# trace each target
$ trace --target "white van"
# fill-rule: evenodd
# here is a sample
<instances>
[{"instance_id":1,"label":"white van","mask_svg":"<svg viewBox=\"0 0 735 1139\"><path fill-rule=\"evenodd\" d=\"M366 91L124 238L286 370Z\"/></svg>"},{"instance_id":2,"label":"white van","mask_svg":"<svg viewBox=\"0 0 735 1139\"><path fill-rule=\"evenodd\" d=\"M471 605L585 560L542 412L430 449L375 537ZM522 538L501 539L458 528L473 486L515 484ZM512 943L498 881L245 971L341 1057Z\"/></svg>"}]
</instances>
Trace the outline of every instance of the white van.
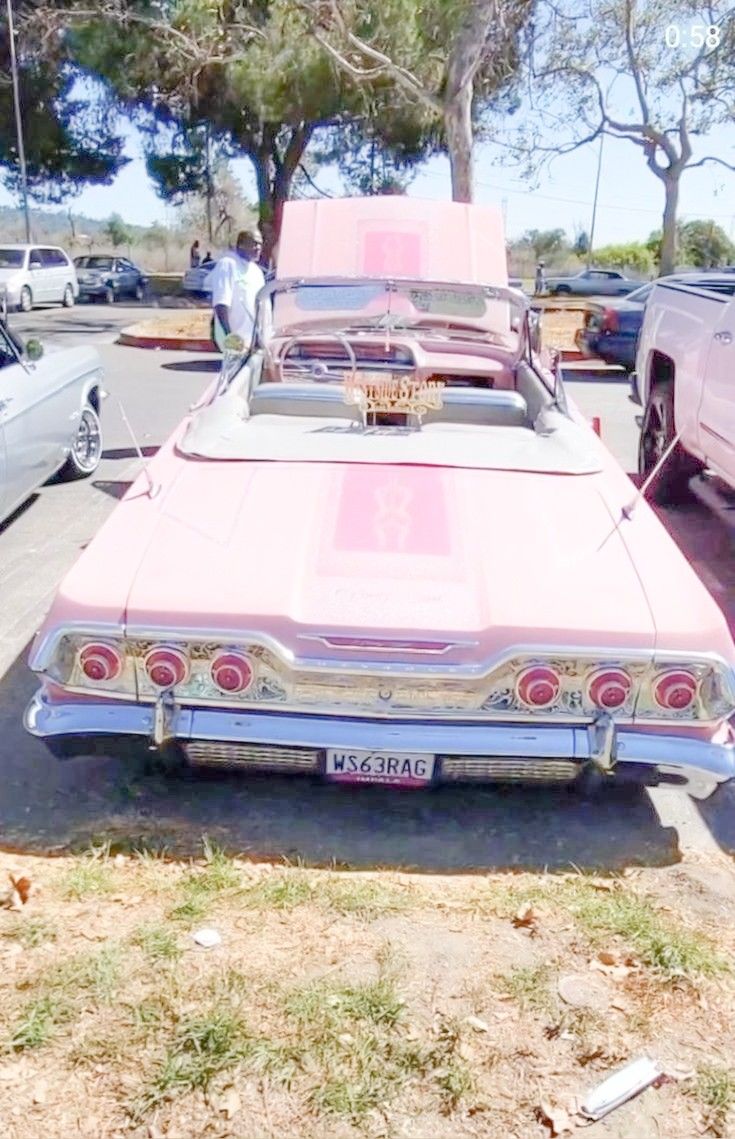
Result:
<instances>
[{"instance_id":1,"label":"white van","mask_svg":"<svg viewBox=\"0 0 735 1139\"><path fill-rule=\"evenodd\" d=\"M37 304L58 302L70 308L79 294L79 288L75 268L70 258L61 248L52 246L20 244L0 244L0 295L5 292L5 301L8 309L17 308L27 313Z\"/></svg>"}]
</instances>

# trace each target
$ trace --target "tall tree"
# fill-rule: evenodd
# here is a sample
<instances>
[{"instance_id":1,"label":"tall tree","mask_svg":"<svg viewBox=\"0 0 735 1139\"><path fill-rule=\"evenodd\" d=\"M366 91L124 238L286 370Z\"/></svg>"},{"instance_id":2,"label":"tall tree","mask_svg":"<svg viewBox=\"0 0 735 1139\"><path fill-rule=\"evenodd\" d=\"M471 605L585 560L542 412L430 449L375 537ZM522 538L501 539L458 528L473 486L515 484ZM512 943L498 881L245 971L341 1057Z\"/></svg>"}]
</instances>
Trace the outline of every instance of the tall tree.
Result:
<instances>
[{"instance_id":1,"label":"tall tree","mask_svg":"<svg viewBox=\"0 0 735 1139\"><path fill-rule=\"evenodd\" d=\"M700 142L715 125L735 120L735 9L729 0L604 0L545 0L535 32L526 135L513 141L534 169L544 157L567 153L604 135L627 140L640 152L650 171L661 182L664 196L660 273L672 273L676 263L677 216L681 179L685 171L713 162L735 171L735 163L720 154L703 152Z\"/></svg>"},{"instance_id":2,"label":"tall tree","mask_svg":"<svg viewBox=\"0 0 735 1139\"><path fill-rule=\"evenodd\" d=\"M160 146L153 141L162 127L186 142L176 157L193 159L187 174L196 174L197 156L193 141L206 127L213 141L251 160L258 191L260 218L267 251L277 239L283 207L308 148L317 135L337 131L355 117L384 116L390 93L357 89L348 84L320 45L308 35L307 16L292 0L124 0L101 0L97 7L79 0L70 3L42 0L35 10L34 25L54 28L60 34L69 60L102 79L112 94L149 131L161 190L165 195L172 168L162 169Z\"/></svg>"},{"instance_id":3,"label":"tall tree","mask_svg":"<svg viewBox=\"0 0 735 1139\"><path fill-rule=\"evenodd\" d=\"M127 159L123 155L124 142L116 130L109 108L100 107L95 98L79 93L74 70L61 62L52 50L43 58L38 55L36 42L23 34L23 19L33 5L16 1L15 7L20 26L16 33L20 103L25 147L28 191L36 200L58 203L77 193L87 184L110 184ZM0 176L11 193L18 193L20 181L10 68L8 26L3 21L0 25Z\"/></svg>"},{"instance_id":4,"label":"tall tree","mask_svg":"<svg viewBox=\"0 0 735 1139\"><path fill-rule=\"evenodd\" d=\"M473 195L473 145L476 125L492 99L509 86L519 71L521 30L532 15L535 0L427 0L419 6L414 0L383 0L367 4L360 0L301 0L301 6L309 15L312 34L346 75L359 84L373 83L380 78L389 80L397 97L405 103L422 105L440 123L450 163L453 199L470 202Z\"/></svg>"}]
</instances>

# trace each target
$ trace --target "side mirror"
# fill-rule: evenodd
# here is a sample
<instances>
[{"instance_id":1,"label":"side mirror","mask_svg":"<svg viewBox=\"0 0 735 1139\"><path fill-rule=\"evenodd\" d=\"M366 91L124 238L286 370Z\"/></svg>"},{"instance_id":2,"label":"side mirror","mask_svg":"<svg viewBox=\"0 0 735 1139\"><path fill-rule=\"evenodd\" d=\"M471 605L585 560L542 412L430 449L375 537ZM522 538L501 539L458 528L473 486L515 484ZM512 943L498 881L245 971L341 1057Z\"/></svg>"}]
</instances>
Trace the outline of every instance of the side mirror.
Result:
<instances>
[{"instance_id":1,"label":"side mirror","mask_svg":"<svg viewBox=\"0 0 735 1139\"><path fill-rule=\"evenodd\" d=\"M28 361L35 362L41 359L44 354L44 349L40 340L34 338L27 341L25 347L25 354Z\"/></svg>"},{"instance_id":2,"label":"side mirror","mask_svg":"<svg viewBox=\"0 0 735 1139\"><path fill-rule=\"evenodd\" d=\"M42 268L41 262L35 260L30 262L30 268L32 271L39 270Z\"/></svg>"}]
</instances>

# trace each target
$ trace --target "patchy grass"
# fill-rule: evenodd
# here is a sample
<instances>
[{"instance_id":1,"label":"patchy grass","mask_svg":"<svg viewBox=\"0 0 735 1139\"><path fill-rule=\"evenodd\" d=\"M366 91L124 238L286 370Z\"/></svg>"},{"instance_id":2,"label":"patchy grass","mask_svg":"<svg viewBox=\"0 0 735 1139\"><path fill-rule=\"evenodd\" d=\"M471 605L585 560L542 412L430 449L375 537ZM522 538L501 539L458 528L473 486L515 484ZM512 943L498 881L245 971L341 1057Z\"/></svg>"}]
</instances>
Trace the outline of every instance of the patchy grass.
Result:
<instances>
[{"instance_id":1,"label":"patchy grass","mask_svg":"<svg viewBox=\"0 0 735 1139\"><path fill-rule=\"evenodd\" d=\"M241 891L243 887L242 873L231 857L227 856L219 847L204 840L204 866L192 867L186 874L180 884L178 892L181 900L170 911L169 916L174 919L189 922L199 920L209 912L214 901L224 895Z\"/></svg>"},{"instance_id":2,"label":"patchy grass","mask_svg":"<svg viewBox=\"0 0 735 1139\"><path fill-rule=\"evenodd\" d=\"M247 1038L244 1023L236 1012L226 1006L214 1006L209 1009L183 1018L176 1028L157 1070L134 1106L134 1115L140 1118L164 1101L190 1091L207 1090L213 1078L225 1070L234 1068L247 1054Z\"/></svg>"},{"instance_id":3,"label":"patchy grass","mask_svg":"<svg viewBox=\"0 0 735 1139\"><path fill-rule=\"evenodd\" d=\"M324 980L292 990L286 997L284 1009L297 1030L296 1050L303 1058L304 1066L318 1073L318 1078L310 1084L308 1098L316 1111L358 1119L380 1104L391 1099L410 1076L425 1071L430 1061L429 1052L396 1030L404 1012L405 1003L400 996L392 979L383 976L379 980L349 986Z\"/></svg>"},{"instance_id":4,"label":"patchy grass","mask_svg":"<svg viewBox=\"0 0 735 1139\"><path fill-rule=\"evenodd\" d=\"M29 1101L28 1133L66 1139L68 1122L93 1108L100 1134L289 1134L311 1139L340 1134L398 1133L408 1119L425 1135L458 1135L475 1115L482 1134L534 1134L540 1090L556 1102L651 1047L694 1067L702 1057L690 1042L705 1039L715 1057L735 1054L735 978L725 965L735 950L735 900L693 884L678 870L658 869L615 882L572 875L425 876L249 866L209 843L198 862L176 863L146 854L111 860L105 847L71 860L0 859L0 870L24 871L39 886L21 913L0 915L0 1048L7 1064L22 1063L24 1086L46 1085L45 1098ZM702 1068L697 1078L648 1101L663 1134L694 1136L703 1116L712 1134L726 1134L734 1104L735 1080L731 1068ZM630 969L608 971L603 988L610 1006L593 1009L567 1007L558 995L559 972L582 973L601 964L598 949L636 958ZM212 951L197 950L181 922L208 912L223 941ZM12 1112L18 1094L11 1080L0 1080L0 1119ZM527 900L536 911L531 923L517 927L511 919ZM687 984L661 984L684 974Z\"/></svg>"},{"instance_id":5,"label":"patchy grass","mask_svg":"<svg viewBox=\"0 0 735 1139\"><path fill-rule=\"evenodd\" d=\"M9 1045L12 1050L17 1051L40 1048L51 1040L59 1026L66 1023L70 1019L71 1011L68 1002L58 995L47 994L28 1002L10 1033Z\"/></svg>"},{"instance_id":6,"label":"patchy grass","mask_svg":"<svg viewBox=\"0 0 735 1139\"><path fill-rule=\"evenodd\" d=\"M567 879L544 878L520 885L504 883L482 897L480 905L487 905L498 916L509 919L524 902L547 911L561 911L571 916L593 945L611 937L621 939L642 962L667 980L676 976L707 977L728 972L731 968L710 937L695 929L690 929L658 908L653 902L617 880L609 881L610 888L601 888L599 883L581 876Z\"/></svg>"},{"instance_id":7,"label":"patchy grass","mask_svg":"<svg viewBox=\"0 0 735 1139\"><path fill-rule=\"evenodd\" d=\"M42 917L22 915L18 917L14 924L2 931L1 935L5 938L17 940L25 949L33 949L49 942L55 941L57 937L57 929L55 925Z\"/></svg>"},{"instance_id":8,"label":"patchy grass","mask_svg":"<svg viewBox=\"0 0 735 1139\"><path fill-rule=\"evenodd\" d=\"M80 900L93 896L103 896L113 893L116 885L114 869L109 859L109 846L92 850L75 861L62 877L60 886L63 896L68 899Z\"/></svg>"},{"instance_id":9,"label":"patchy grass","mask_svg":"<svg viewBox=\"0 0 735 1139\"><path fill-rule=\"evenodd\" d=\"M735 1105L735 1069L721 1066L711 1065L702 1067L697 1074L692 1090L704 1110L706 1126L711 1133L717 1136L724 1136L728 1133L727 1129L730 1115Z\"/></svg>"},{"instance_id":10,"label":"patchy grass","mask_svg":"<svg viewBox=\"0 0 735 1139\"><path fill-rule=\"evenodd\" d=\"M133 941L146 955L152 962L167 961L176 962L182 955L182 950L175 932L162 923L144 925L138 929L134 936Z\"/></svg>"},{"instance_id":11,"label":"patchy grass","mask_svg":"<svg viewBox=\"0 0 735 1139\"><path fill-rule=\"evenodd\" d=\"M508 973L497 977L498 988L510 997L522 1008L545 1014L555 1010L556 1003L550 989L551 969L548 964L529 967L515 967Z\"/></svg>"},{"instance_id":12,"label":"patchy grass","mask_svg":"<svg viewBox=\"0 0 735 1139\"><path fill-rule=\"evenodd\" d=\"M642 961L666 978L677 976L711 976L727 971L730 967L711 941L696 931L687 929L660 913L650 901L632 892L617 890L607 893L582 888L570 902L569 908L581 926L592 935L604 934L618 936L635 950Z\"/></svg>"}]
</instances>

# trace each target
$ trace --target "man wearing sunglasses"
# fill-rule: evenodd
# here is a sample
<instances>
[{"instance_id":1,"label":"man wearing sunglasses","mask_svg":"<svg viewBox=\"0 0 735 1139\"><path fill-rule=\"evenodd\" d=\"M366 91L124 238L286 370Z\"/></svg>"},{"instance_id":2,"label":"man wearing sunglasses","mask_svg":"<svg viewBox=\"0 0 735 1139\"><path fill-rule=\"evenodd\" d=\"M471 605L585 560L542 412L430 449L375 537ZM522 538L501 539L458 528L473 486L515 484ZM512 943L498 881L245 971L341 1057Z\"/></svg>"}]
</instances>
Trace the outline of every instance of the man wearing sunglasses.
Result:
<instances>
[{"instance_id":1,"label":"man wearing sunglasses","mask_svg":"<svg viewBox=\"0 0 735 1139\"><path fill-rule=\"evenodd\" d=\"M264 274L258 263L263 241L257 231L248 230L238 233L235 249L227 253L218 261L209 278L212 291L213 319L212 324L212 338L222 352L226 335L236 333L249 345L252 339L256 307L256 296L265 283Z\"/></svg>"}]
</instances>

